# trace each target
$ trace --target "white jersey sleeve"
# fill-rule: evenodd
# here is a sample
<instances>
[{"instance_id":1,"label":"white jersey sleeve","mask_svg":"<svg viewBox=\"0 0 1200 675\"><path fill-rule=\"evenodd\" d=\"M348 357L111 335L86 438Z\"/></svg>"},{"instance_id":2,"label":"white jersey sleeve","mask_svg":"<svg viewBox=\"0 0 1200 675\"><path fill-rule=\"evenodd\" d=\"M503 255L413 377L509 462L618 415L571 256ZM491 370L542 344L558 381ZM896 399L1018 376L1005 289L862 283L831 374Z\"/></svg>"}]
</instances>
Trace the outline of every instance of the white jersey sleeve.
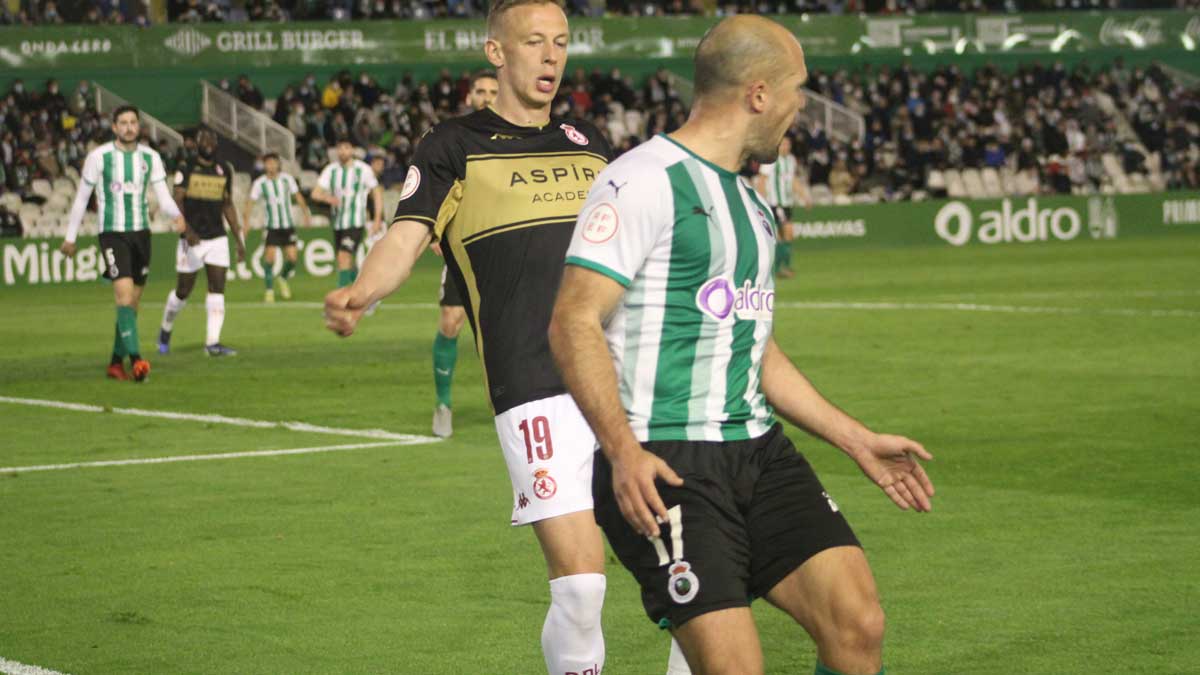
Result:
<instances>
[{"instance_id":1,"label":"white jersey sleeve","mask_svg":"<svg viewBox=\"0 0 1200 675\"><path fill-rule=\"evenodd\" d=\"M254 180L249 189L249 198L254 201L262 201L263 197L263 185L267 179L265 173Z\"/></svg>"},{"instance_id":2,"label":"white jersey sleeve","mask_svg":"<svg viewBox=\"0 0 1200 675\"><path fill-rule=\"evenodd\" d=\"M616 161L599 174L578 217L572 240L567 253L566 263L590 269L609 277L626 287L630 286L649 255L663 237L670 237L674 221L672 191L669 178L662 164L644 156L638 161Z\"/></svg>"},{"instance_id":3,"label":"white jersey sleeve","mask_svg":"<svg viewBox=\"0 0 1200 675\"><path fill-rule=\"evenodd\" d=\"M81 173L81 180L90 187L97 185L101 178L102 165L101 152L94 150L86 156Z\"/></svg>"},{"instance_id":4,"label":"white jersey sleeve","mask_svg":"<svg viewBox=\"0 0 1200 675\"><path fill-rule=\"evenodd\" d=\"M318 187L331 194L334 192L332 181L332 173L337 163L332 163L324 167L318 178Z\"/></svg>"},{"instance_id":5,"label":"white jersey sleeve","mask_svg":"<svg viewBox=\"0 0 1200 675\"><path fill-rule=\"evenodd\" d=\"M295 194L300 193L300 188L296 180L291 174L283 173L282 175L286 181L290 194L294 195Z\"/></svg>"},{"instance_id":6,"label":"white jersey sleeve","mask_svg":"<svg viewBox=\"0 0 1200 675\"><path fill-rule=\"evenodd\" d=\"M148 149L151 158L150 179L151 184L167 180L165 166L160 154L156 151Z\"/></svg>"},{"instance_id":7,"label":"white jersey sleeve","mask_svg":"<svg viewBox=\"0 0 1200 675\"><path fill-rule=\"evenodd\" d=\"M379 185L377 178L369 165L360 161L363 171L363 189L367 191L372 190Z\"/></svg>"}]
</instances>

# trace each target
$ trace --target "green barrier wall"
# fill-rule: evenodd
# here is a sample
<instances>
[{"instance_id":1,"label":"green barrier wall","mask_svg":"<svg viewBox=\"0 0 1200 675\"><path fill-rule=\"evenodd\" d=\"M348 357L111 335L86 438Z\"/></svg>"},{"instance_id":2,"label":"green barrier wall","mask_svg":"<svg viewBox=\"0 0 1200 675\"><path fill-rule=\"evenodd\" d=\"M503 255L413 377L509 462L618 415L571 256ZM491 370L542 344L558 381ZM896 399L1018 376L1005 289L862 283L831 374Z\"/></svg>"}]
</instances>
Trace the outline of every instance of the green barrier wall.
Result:
<instances>
[{"instance_id":1,"label":"green barrier wall","mask_svg":"<svg viewBox=\"0 0 1200 675\"><path fill-rule=\"evenodd\" d=\"M195 80L232 77L250 71L268 96L277 94L282 85L313 71L322 81L339 69L367 70L384 83L390 83L404 70L425 78L440 68L471 69L483 66L482 49L485 37L483 21L448 20L334 23L161 25L143 29L126 26L80 26L0 28L0 90L18 76L33 82L57 76L68 90L80 79L94 79L172 124L194 123L199 95ZM953 61L968 68L990 62L1004 66L1036 58L1076 62L1085 58L1100 64L1120 55L1133 65L1157 59L1200 74L1200 56L1186 46L1200 44L1200 12L1072 12L1017 15L946 14L909 17L840 16L775 16L801 39L813 69L910 61L922 67ZM638 76L661 65L689 76L692 51L714 18L678 17L641 18L573 19L570 67L617 66ZM1070 35L1054 52L1056 37Z\"/></svg>"},{"instance_id":2,"label":"green barrier wall","mask_svg":"<svg viewBox=\"0 0 1200 675\"><path fill-rule=\"evenodd\" d=\"M79 237L74 258L67 258L58 251L62 239L0 239L0 280L3 286L15 286L102 281L103 265L96 237ZM336 273L335 262L336 255L330 228L299 229L299 263L297 273L317 277L331 277ZM152 234L151 279L175 279L175 255L179 236L173 233ZM235 266L232 272L238 279L247 280L262 277L263 231L252 231L248 238L248 260ZM282 268L282 256L277 256L276 271ZM360 266L366 250L361 248L358 255ZM231 244L231 261L237 259Z\"/></svg>"},{"instance_id":3,"label":"green barrier wall","mask_svg":"<svg viewBox=\"0 0 1200 675\"><path fill-rule=\"evenodd\" d=\"M798 251L838 247L931 245L952 247L998 245L1068 245L1073 241L1187 234L1200 235L1200 191L1136 195L1076 197L1072 196L1014 198L995 200L948 200L826 207L793 210L794 247ZM101 278L100 256L94 236L80 239L77 255L69 260L56 251L61 240L0 239L3 286L53 283L94 282ZM329 228L301 229L300 273L320 277L333 275L335 254ZM156 279L173 278L177 234L154 234L151 276ZM249 260L235 270L239 279L262 277L263 234L259 231L250 233Z\"/></svg>"},{"instance_id":4,"label":"green barrier wall","mask_svg":"<svg viewBox=\"0 0 1200 675\"><path fill-rule=\"evenodd\" d=\"M946 245L955 247L1006 244L1061 243L1087 239L1109 239L1189 233L1200 234L1200 192L1175 192L1139 195L1018 197L994 200L945 200L804 208L793 209L792 215L796 249L862 246Z\"/></svg>"}]
</instances>

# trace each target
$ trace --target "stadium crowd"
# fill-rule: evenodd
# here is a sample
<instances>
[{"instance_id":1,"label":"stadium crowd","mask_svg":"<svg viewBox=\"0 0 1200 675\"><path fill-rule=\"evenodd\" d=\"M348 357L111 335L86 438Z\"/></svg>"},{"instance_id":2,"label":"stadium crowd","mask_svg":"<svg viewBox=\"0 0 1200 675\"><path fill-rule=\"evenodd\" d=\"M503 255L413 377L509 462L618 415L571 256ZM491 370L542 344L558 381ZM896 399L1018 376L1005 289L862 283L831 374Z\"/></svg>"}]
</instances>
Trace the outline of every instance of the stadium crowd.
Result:
<instances>
[{"instance_id":1,"label":"stadium crowd","mask_svg":"<svg viewBox=\"0 0 1200 675\"><path fill-rule=\"evenodd\" d=\"M782 14L786 13L885 14L932 12L1026 12L1030 11L1200 9L1200 0L608 0L565 0L566 7L573 16L727 15L737 13ZM437 2L426 0L168 0L166 17L172 22L347 20L456 18L479 17L487 12L488 0L448 0ZM71 23L148 24L151 13L149 0L20 0L15 11L5 2L0 4L0 25L11 24L23 25Z\"/></svg>"},{"instance_id":2,"label":"stadium crowd","mask_svg":"<svg viewBox=\"0 0 1200 675\"><path fill-rule=\"evenodd\" d=\"M1159 67L1127 67L1119 60L1105 68L1025 65L1012 72L984 66L969 74L952 65L925 72L906 67L864 67L854 70L812 71L809 86L817 92L864 114L866 137L847 141L834 138L817 122L799 120L792 131L803 180L817 192L843 197L862 195L889 200L945 194L939 176L945 169L995 169L1013 178L1008 185L1012 194L1090 193L1110 188L1103 159L1116 157L1126 174L1156 174L1167 189L1200 189L1200 90L1180 87ZM342 136L384 161L383 184L401 183L418 138L440 120L467 112L465 101L472 74L444 71L430 83L406 74L385 85L369 74L344 71L320 83L313 74L287 87L270 100L244 75L218 85L291 130L298 139L298 160L303 168L318 171L329 162L330 149ZM63 92L53 79L37 92L18 79L0 101L0 188L36 202L30 188L34 178L55 179L70 166L79 167L89 148L109 138L109 122L96 113L89 83L83 81L73 92ZM586 118L601 129L620 153L656 134L677 129L687 117L687 106L674 77L662 68L639 84L618 69L586 71L579 67L564 77L554 113ZM187 146L174 154L162 153L169 168L195 149Z\"/></svg>"}]
</instances>

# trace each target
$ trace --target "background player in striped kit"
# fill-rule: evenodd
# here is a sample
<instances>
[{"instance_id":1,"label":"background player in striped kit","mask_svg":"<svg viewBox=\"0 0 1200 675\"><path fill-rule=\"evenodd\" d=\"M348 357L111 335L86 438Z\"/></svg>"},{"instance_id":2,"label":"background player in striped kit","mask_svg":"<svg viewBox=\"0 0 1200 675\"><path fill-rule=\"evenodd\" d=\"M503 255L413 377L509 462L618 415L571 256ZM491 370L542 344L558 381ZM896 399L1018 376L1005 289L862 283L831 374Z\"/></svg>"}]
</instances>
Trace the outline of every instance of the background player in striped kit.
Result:
<instances>
[{"instance_id":1,"label":"background player in striped kit","mask_svg":"<svg viewBox=\"0 0 1200 675\"><path fill-rule=\"evenodd\" d=\"M755 187L766 199L767 203L773 210L777 225L774 273L781 278L790 278L795 275L791 267L791 209L802 201L807 209L811 206L811 198L800 177L796 158L792 153L792 138L786 135L779 145L779 158L774 162L760 165L759 172L755 179Z\"/></svg>"},{"instance_id":2,"label":"background player in striped kit","mask_svg":"<svg viewBox=\"0 0 1200 675\"><path fill-rule=\"evenodd\" d=\"M221 343L220 338L225 318L225 284L230 261L226 223L234 235L238 262L245 260L245 234L232 199L232 183L234 172L231 163L216 160L217 136L211 129L201 128L196 134L197 155L178 168L175 174L175 199L181 202L188 219L187 226L178 243L176 255L177 285L168 296L159 333L158 349L161 354L168 353L174 323L191 293L199 270L204 268L207 282L205 352L212 357L235 356L237 351Z\"/></svg>"},{"instance_id":3,"label":"background player in striped kit","mask_svg":"<svg viewBox=\"0 0 1200 675\"><path fill-rule=\"evenodd\" d=\"M440 314L438 328L432 348L434 379L437 402L433 416L432 431L437 437L448 437L452 435L452 381L457 359L458 336L466 322L466 313L461 293L453 278L448 273L448 268L443 265L439 295ZM473 110L478 111L490 106L497 96L499 84L494 72L482 71L473 76L467 102ZM437 255L442 256L440 245L436 242L430 246Z\"/></svg>"},{"instance_id":4,"label":"background player in striped kit","mask_svg":"<svg viewBox=\"0 0 1200 675\"><path fill-rule=\"evenodd\" d=\"M277 250L283 249L284 261L278 280L280 295L285 300L292 298L287 280L295 268L297 260L297 238L291 206L293 200L300 207L305 227L311 226L311 213L294 177L281 170L281 163L278 155L272 152L264 155L263 160L265 172L255 180L251 187L243 210L248 222L254 200L263 203L265 217L263 269L265 289L264 298L265 302L275 302L274 288L275 282L274 267Z\"/></svg>"},{"instance_id":5,"label":"background player in striped kit","mask_svg":"<svg viewBox=\"0 0 1200 675\"><path fill-rule=\"evenodd\" d=\"M75 255L77 234L93 190L97 198L100 249L105 261L107 278L112 279L117 318L111 362L107 370L108 377L121 380L129 379L123 367L124 356L130 359L133 379L140 382L146 379L150 370L149 362L141 358L137 325L137 310L148 275L151 255L147 190L154 189L162 213L174 219L179 232L187 228L183 216L167 186L164 164L156 151L137 143L140 131L139 111L136 107L125 105L113 110L112 125L115 140L96 147L86 157L73 206L69 214L68 229L61 251L68 256Z\"/></svg>"},{"instance_id":6,"label":"background player in striped kit","mask_svg":"<svg viewBox=\"0 0 1200 675\"><path fill-rule=\"evenodd\" d=\"M336 147L337 161L324 168L312 193L312 199L332 206L332 222L334 245L337 250L338 288L348 286L357 278L356 256L358 248L363 240L365 224L367 220L367 195L374 201L373 215L369 231L373 236L382 232L382 190L370 166L353 156L355 149L349 138L338 139Z\"/></svg>"},{"instance_id":7,"label":"background player in striped kit","mask_svg":"<svg viewBox=\"0 0 1200 675\"><path fill-rule=\"evenodd\" d=\"M603 452L596 457L594 485L595 515L622 564L639 580L646 614L660 626L670 627L695 671L710 674L760 675L765 667L749 600L759 596L788 613L817 642L817 674L882 674L883 615L871 570L853 532L813 471L784 434L775 413L841 449L901 508L929 511L934 488L916 458L932 459L919 443L900 436L875 433L824 399L772 339L774 223L765 204L735 172L749 160L771 162L796 112L804 107L807 73L800 44L786 28L759 16L741 15L722 20L701 39L695 57L695 101L687 123L668 136L659 135L613 162L597 179L578 220L550 330L552 348L565 382L595 432Z\"/></svg>"}]
</instances>

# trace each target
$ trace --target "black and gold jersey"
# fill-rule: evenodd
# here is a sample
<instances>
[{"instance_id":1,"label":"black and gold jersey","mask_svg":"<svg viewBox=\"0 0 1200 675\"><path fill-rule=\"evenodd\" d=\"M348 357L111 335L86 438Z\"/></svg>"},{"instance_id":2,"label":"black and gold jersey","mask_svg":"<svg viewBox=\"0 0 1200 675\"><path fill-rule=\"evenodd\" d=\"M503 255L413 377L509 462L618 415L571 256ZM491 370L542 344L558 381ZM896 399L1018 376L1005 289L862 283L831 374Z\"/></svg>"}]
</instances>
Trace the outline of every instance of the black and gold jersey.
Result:
<instances>
[{"instance_id":1,"label":"black and gold jersey","mask_svg":"<svg viewBox=\"0 0 1200 675\"><path fill-rule=\"evenodd\" d=\"M233 172L232 166L226 162L215 161L207 164L197 159L191 159L183 164L175 174L174 181L176 189L184 191L184 197L180 205L188 225L202 239L213 239L226 235L223 219L223 205L230 195Z\"/></svg>"},{"instance_id":2,"label":"black and gold jersey","mask_svg":"<svg viewBox=\"0 0 1200 675\"><path fill-rule=\"evenodd\" d=\"M489 108L438 124L421 139L404 184L394 220L413 220L427 223L441 244L450 276L461 292L484 367L486 384L496 415L523 403L565 393L550 352L547 331L575 221L595 177L611 158L611 149L595 127L587 122L554 118L544 127L523 127L512 124Z\"/></svg>"}]
</instances>

